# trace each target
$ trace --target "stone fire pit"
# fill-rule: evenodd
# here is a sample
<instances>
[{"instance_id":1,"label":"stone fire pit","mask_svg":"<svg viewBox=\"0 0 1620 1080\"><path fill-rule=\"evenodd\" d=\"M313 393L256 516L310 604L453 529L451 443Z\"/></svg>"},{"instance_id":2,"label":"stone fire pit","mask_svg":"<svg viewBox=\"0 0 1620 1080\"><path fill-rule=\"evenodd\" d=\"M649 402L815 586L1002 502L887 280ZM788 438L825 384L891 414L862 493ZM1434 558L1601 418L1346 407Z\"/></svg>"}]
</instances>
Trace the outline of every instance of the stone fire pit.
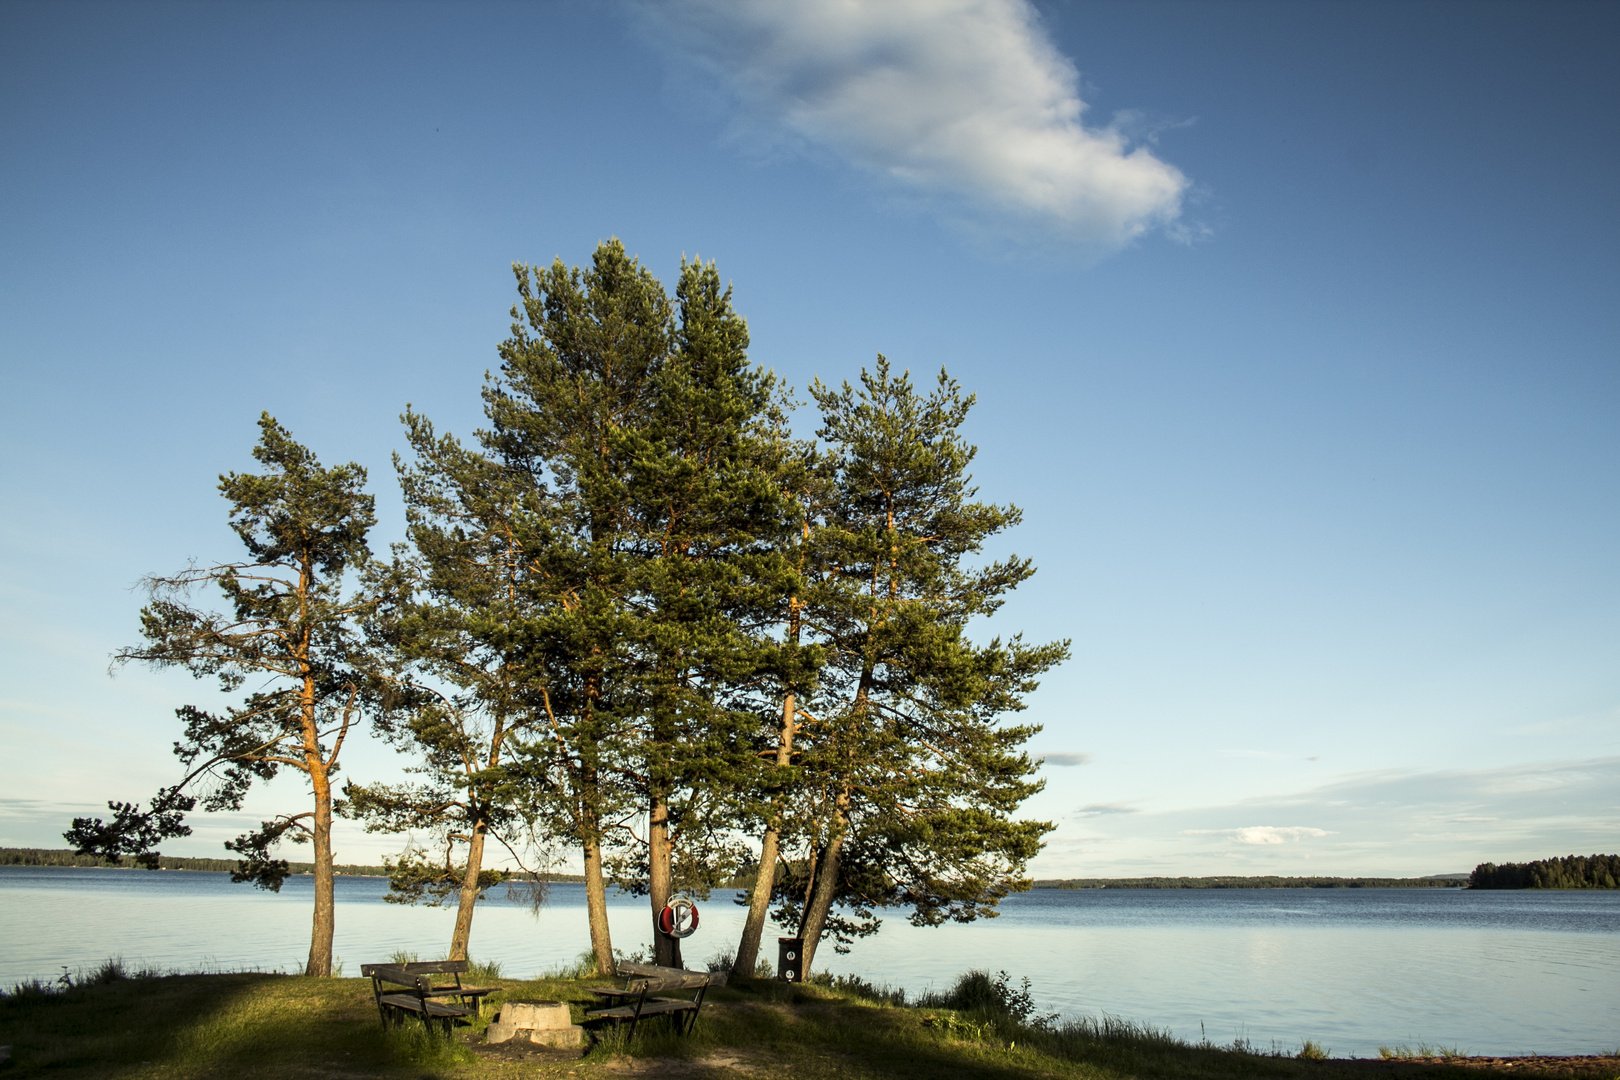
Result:
<instances>
[{"instance_id":1,"label":"stone fire pit","mask_svg":"<svg viewBox=\"0 0 1620 1080\"><path fill-rule=\"evenodd\" d=\"M583 1040L583 1028L572 1023L568 1004L556 1001L506 1001L487 1029L485 1039L487 1043L526 1042L556 1048L579 1047Z\"/></svg>"}]
</instances>

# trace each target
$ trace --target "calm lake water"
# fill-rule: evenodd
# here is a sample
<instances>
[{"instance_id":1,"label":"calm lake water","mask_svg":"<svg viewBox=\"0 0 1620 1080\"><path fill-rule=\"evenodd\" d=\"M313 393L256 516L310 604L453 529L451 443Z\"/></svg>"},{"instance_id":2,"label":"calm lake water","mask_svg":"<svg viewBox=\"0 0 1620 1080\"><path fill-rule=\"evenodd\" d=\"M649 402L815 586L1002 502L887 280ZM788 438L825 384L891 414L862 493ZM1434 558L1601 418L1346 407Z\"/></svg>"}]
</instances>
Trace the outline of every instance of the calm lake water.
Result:
<instances>
[{"instance_id":1,"label":"calm lake water","mask_svg":"<svg viewBox=\"0 0 1620 1080\"><path fill-rule=\"evenodd\" d=\"M1597 1053L1620 1046L1620 892L1472 892L1456 889L1360 889L1356 890L1039 890L1007 899L1000 919L921 930L896 917L846 957L823 950L824 967L915 991L944 988L963 970L979 968L1029 977L1040 1007L1068 1015L1114 1015L1226 1044L1236 1038L1293 1049L1308 1037L1342 1055L1373 1056L1380 1045L1428 1043L1480 1054ZM312 879L292 877L279 895L229 883L228 873L0 867L0 985L93 965L109 957L178 970L300 967L308 946ZM508 977L522 977L572 961L588 947L582 885L557 885L538 917L494 891L475 919L472 955L500 960ZM381 879L339 878L336 950L349 974L402 948L428 958L444 954L454 913L386 904ZM702 905L702 927L684 946L691 965L734 946L743 917L727 892ZM630 952L649 940L646 900L618 895L609 902L615 946Z\"/></svg>"}]
</instances>

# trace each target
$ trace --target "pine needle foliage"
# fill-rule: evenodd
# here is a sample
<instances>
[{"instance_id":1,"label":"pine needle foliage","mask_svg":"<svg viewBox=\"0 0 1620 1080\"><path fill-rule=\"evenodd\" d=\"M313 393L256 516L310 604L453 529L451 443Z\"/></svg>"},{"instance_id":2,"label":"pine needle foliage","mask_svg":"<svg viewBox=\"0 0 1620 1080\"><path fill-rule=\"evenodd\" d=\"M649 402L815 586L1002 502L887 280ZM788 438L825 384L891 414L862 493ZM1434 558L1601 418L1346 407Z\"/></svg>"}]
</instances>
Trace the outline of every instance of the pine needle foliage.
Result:
<instances>
[{"instance_id":1,"label":"pine needle foliage","mask_svg":"<svg viewBox=\"0 0 1620 1080\"><path fill-rule=\"evenodd\" d=\"M795 796L794 839L800 851L776 887L778 921L801 927L807 969L824 932L844 951L853 938L877 930L877 908L907 908L915 926L995 916L999 899L1030 884L1022 869L1052 825L1015 817L1022 802L1040 789L1036 764L1021 748L1038 728L1000 723L1003 716L1021 710L1039 675L1067 657L1068 642L1029 646L1017 635L976 645L967 634L969 622L993 615L1011 591L1035 572L1029 560L1016 557L975 565L986 541L1019 521L1017 508L979 502L968 470L976 451L959 433L974 401L944 371L926 394L881 358L856 387L811 386L824 422L819 432L834 471L833 491L815 533L812 577L802 618L826 654L796 763L802 779Z\"/></svg>"},{"instance_id":2,"label":"pine needle foliage","mask_svg":"<svg viewBox=\"0 0 1620 1080\"><path fill-rule=\"evenodd\" d=\"M307 974L331 974L333 928L332 781L345 742L366 713L389 693L386 666L359 630L377 604L373 591L349 587L351 576L369 571L373 560L365 539L375 520L372 496L364 492L366 471L354 462L328 469L271 416L263 413L253 455L265 472L222 475L218 488L231 505L230 523L250 558L147 578L148 602L140 614L145 643L115 653L115 664L139 662L213 679L227 695L252 685L240 702L218 713L188 705L176 710L185 730L173 750L189 771L181 781L158 792L144 811L133 803L108 803L114 820L77 818L65 836L79 852L117 859L130 856L151 869L159 865L158 843L190 832L183 815L200 804L207 811L239 811L253 781L273 779L283 768L303 773L314 797L312 810L275 818L225 845L242 856L233 878L277 892L290 866L272 850L283 839L314 846L315 910ZM192 605L191 592L206 585L219 589L229 606L224 614Z\"/></svg>"}]
</instances>

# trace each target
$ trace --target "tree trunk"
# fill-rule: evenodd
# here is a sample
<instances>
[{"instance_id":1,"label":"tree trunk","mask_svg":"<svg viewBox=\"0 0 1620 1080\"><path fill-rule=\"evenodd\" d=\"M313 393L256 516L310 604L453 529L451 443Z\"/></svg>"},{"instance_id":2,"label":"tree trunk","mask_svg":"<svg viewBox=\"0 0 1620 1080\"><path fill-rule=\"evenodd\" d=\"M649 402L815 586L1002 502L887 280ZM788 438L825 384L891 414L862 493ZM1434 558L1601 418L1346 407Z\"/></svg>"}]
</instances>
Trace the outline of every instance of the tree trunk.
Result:
<instances>
[{"instance_id":1,"label":"tree trunk","mask_svg":"<svg viewBox=\"0 0 1620 1080\"><path fill-rule=\"evenodd\" d=\"M817 868L813 892L804 914L804 921L801 928L802 946L802 978L808 977L833 901L837 894L841 851L847 829L846 811L849 804L849 794L844 792L838 796L833 830Z\"/></svg>"},{"instance_id":2,"label":"tree trunk","mask_svg":"<svg viewBox=\"0 0 1620 1080\"><path fill-rule=\"evenodd\" d=\"M814 889L806 905L801 928L803 969L800 978L808 977L833 901L837 894L842 848L847 832L852 793L850 776L855 774L853 760L846 763L845 784L839 791L834 804L832 826L820 866L815 870ZM863 723L867 715L869 690L873 674L872 666L868 662L862 670L854 702L856 723Z\"/></svg>"},{"instance_id":3,"label":"tree trunk","mask_svg":"<svg viewBox=\"0 0 1620 1080\"><path fill-rule=\"evenodd\" d=\"M583 859L589 931L598 974L611 976L617 968L611 940L606 901L601 845L599 839L591 838L583 843Z\"/></svg>"},{"instance_id":4,"label":"tree trunk","mask_svg":"<svg viewBox=\"0 0 1620 1080\"><path fill-rule=\"evenodd\" d=\"M478 884L486 838L486 829L480 821L474 828L469 841L468 856L464 874L463 884L460 890L457 915L448 959L453 960L468 960L469 940L475 905L479 896Z\"/></svg>"},{"instance_id":5,"label":"tree trunk","mask_svg":"<svg viewBox=\"0 0 1620 1080\"><path fill-rule=\"evenodd\" d=\"M779 859L779 830L773 825L763 833L758 877L751 893L748 913L731 971L732 978L750 979L755 977L760 946L773 890L776 865Z\"/></svg>"},{"instance_id":6,"label":"tree trunk","mask_svg":"<svg viewBox=\"0 0 1620 1080\"><path fill-rule=\"evenodd\" d=\"M314 864L314 911L311 942L305 973L310 976L329 977L332 971L335 918L333 861L331 842L332 801L329 781L323 770L311 774L315 797L313 829Z\"/></svg>"},{"instance_id":7,"label":"tree trunk","mask_svg":"<svg viewBox=\"0 0 1620 1080\"><path fill-rule=\"evenodd\" d=\"M661 793L654 793L649 808L649 897L652 915L655 961L659 965L681 967L680 940L663 933L659 925L660 915L672 896L671 850L668 833L668 804Z\"/></svg>"},{"instance_id":8,"label":"tree trunk","mask_svg":"<svg viewBox=\"0 0 1620 1080\"><path fill-rule=\"evenodd\" d=\"M754 977L764 927L774 886L774 880L779 854L779 824L783 808L778 802L773 820L763 834L759 871L750 899L750 906L731 972L734 978L750 978ZM789 765L795 728L795 695L790 691L784 698L782 725L775 761L779 769Z\"/></svg>"}]
</instances>

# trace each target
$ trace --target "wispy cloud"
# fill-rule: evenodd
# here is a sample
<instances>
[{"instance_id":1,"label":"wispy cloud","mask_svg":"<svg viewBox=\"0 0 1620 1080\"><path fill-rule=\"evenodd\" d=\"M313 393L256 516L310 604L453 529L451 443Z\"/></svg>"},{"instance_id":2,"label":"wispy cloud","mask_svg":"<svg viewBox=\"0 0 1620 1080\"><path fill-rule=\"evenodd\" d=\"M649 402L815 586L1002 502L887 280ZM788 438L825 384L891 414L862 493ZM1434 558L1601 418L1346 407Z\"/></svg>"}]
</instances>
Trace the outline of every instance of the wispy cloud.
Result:
<instances>
[{"instance_id":1,"label":"wispy cloud","mask_svg":"<svg viewBox=\"0 0 1620 1080\"><path fill-rule=\"evenodd\" d=\"M1094 755L1087 752L1049 752L1042 755L1042 759L1046 764L1069 767L1089 764L1094 761Z\"/></svg>"},{"instance_id":2,"label":"wispy cloud","mask_svg":"<svg viewBox=\"0 0 1620 1080\"><path fill-rule=\"evenodd\" d=\"M1089 817L1109 815L1137 813L1136 808L1120 804L1094 803L1079 808L1073 816L1078 817Z\"/></svg>"},{"instance_id":3,"label":"wispy cloud","mask_svg":"<svg viewBox=\"0 0 1620 1080\"><path fill-rule=\"evenodd\" d=\"M1328 831L1312 827L1291 826L1287 827L1265 826L1250 826L1220 830L1184 830L1183 835L1203 835L1228 837L1238 843L1248 845L1274 845L1330 835Z\"/></svg>"},{"instance_id":4,"label":"wispy cloud","mask_svg":"<svg viewBox=\"0 0 1620 1080\"><path fill-rule=\"evenodd\" d=\"M1380 770L1342 776L1333 782L1290 793L1270 794L1233 803L1130 814L1067 816L1036 868L1037 876L1238 873L1317 873L1399 875L1465 872L1481 861L1521 861L1557 853L1606 849L1620 828L1620 756L1570 761L1538 762L1496 768L1436 771ZM1058 843L1067 830L1083 846L1084 859ZM1306 825L1235 825L1259 821Z\"/></svg>"},{"instance_id":5,"label":"wispy cloud","mask_svg":"<svg viewBox=\"0 0 1620 1080\"><path fill-rule=\"evenodd\" d=\"M1155 227L1176 226L1189 181L1181 172L1126 136L1134 114L1123 114L1119 125L1087 126L1076 67L1052 45L1029 0L670 0L632 5L653 39L711 75L726 92L735 110L734 130L753 145L830 153L867 173L885 178L904 191L988 211L993 218L1088 247L1115 250Z\"/></svg>"}]
</instances>

